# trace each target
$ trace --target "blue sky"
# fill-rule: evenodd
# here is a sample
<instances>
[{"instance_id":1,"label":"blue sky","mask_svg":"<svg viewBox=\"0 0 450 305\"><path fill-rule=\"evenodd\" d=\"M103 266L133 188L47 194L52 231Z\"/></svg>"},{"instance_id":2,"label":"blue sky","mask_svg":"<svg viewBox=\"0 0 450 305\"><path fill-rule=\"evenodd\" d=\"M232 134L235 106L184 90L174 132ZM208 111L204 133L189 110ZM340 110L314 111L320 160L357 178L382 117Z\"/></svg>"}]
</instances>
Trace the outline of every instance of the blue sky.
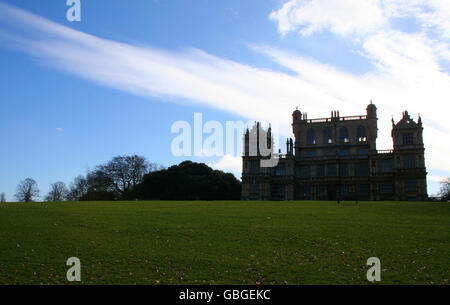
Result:
<instances>
[{"instance_id":1,"label":"blue sky","mask_svg":"<svg viewBox=\"0 0 450 305\"><path fill-rule=\"evenodd\" d=\"M291 0L165 1L132 0L132 4L117 0L81 0L81 22L66 21L66 0L0 0L0 99L1 111L0 190L12 201L18 181L31 176L37 181L43 196L48 192L50 184L57 181L71 182L74 177L117 155L137 154L167 166L190 158L239 175L240 159L237 153L233 156L176 157L171 153L172 123L181 120L193 122L194 113L202 113L204 121L263 120L279 127L281 137L290 136L290 114L297 106L311 118L327 116L331 110L340 110L341 115L363 114L371 98L379 109L378 149L391 149L390 119L400 120L401 112L407 108L415 119L420 112L425 126L424 136L430 195L437 193L439 180L450 175L450 145L447 141L450 128L446 112L450 95L450 7L446 1L430 0L399 1L395 0L339 1L339 7L332 0L312 1Z\"/></svg>"}]
</instances>

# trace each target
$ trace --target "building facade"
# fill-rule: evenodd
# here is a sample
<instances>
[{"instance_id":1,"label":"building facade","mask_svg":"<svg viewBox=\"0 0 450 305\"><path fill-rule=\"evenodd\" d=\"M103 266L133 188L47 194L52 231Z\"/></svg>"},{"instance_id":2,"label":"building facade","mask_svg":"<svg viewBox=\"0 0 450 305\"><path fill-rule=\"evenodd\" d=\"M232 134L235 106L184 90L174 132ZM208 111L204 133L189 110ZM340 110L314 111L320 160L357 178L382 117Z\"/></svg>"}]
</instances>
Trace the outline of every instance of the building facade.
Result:
<instances>
[{"instance_id":1,"label":"building facade","mask_svg":"<svg viewBox=\"0 0 450 305\"><path fill-rule=\"evenodd\" d=\"M420 115L416 123L405 110L401 120L395 124L392 119L392 128L393 150L376 150L377 126L377 108L372 102L367 106L366 114L355 116L340 116L339 111L333 111L329 118L308 119L307 114L295 109L293 113L293 133L296 140L286 139L286 154L276 156L273 152L271 128L263 129L260 123L256 123L251 130L247 129L244 136L243 168L242 173L242 200L408 200L415 201L427 199L426 169L424 156L423 129ZM260 166L274 156L278 157L278 164L274 166Z\"/></svg>"}]
</instances>

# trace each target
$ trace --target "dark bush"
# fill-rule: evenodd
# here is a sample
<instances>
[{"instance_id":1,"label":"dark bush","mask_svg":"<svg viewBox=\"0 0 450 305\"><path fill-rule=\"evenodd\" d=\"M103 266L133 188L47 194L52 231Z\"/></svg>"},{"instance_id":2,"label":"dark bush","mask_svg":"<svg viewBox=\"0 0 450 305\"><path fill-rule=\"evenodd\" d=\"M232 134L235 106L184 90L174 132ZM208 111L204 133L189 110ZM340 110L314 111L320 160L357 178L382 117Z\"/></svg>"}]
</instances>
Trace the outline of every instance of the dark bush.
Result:
<instances>
[{"instance_id":1,"label":"dark bush","mask_svg":"<svg viewBox=\"0 0 450 305\"><path fill-rule=\"evenodd\" d=\"M139 185L138 192L139 199L148 200L152 199L155 200L239 200L241 195L241 182L232 174L217 170L214 170L205 164L186 161L169 168L149 173L144 176L143 182Z\"/></svg>"}]
</instances>

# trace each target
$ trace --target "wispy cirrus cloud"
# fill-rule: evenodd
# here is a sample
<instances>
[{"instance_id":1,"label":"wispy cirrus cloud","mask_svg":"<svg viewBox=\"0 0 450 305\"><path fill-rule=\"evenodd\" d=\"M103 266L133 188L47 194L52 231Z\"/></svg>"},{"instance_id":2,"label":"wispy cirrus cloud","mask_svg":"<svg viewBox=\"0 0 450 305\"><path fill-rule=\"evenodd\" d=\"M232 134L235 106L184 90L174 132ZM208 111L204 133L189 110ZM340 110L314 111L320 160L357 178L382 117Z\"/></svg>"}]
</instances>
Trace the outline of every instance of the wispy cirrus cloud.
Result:
<instances>
[{"instance_id":1,"label":"wispy cirrus cloud","mask_svg":"<svg viewBox=\"0 0 450 305\"><path fill-rule=\"evenodd\" d=\"M433 10L420 11L405 2L391 0L382 5L380 1L342 1L345 8L334 6L327 7L327 1L298 1L292 0L271 14L271 19L276 21L281 34L297 31L311 38L315 32L327 30L352 40L356 50L372 64L373 69L357 76L321 62L269 46L251 46L255 51L265 54L274 61L292 70L294 75L252 66L215 56L197 49L170 51L147 46L132 45L104 39L74 30L8 5L0 4L0 25L4 25L0 39L9 46L31 55L38 60L64 72L88 79L99 84L151 98L159 98L163 101L181 100L223 110L248 118L278 123L283 134L290 135L290 115L296 106L308 112L310 117L327 115L329 110L340 109L342 114L360 114L372 98L379 108L379 148L388 148L392 146L390 138L390 117L394 114L396 120L406 106L414 116L421 112L425 126L426 157L428 167L450 171L450 143L446 141L450 127L445 110L450 99L450 75L440 66L441 60L448 60L449 51L444 29L432 21L426 22ZM410 10L415 11L425 30L418 33L406 33L390 26L390 18L404 14ZM216 168L237 168L237 160L226 156L216 164ZM321 13L326 11L326 19L319 18Z\"/></svg>"},{"instance_id":2,"label":"wispy cirrus cloud","mask_svg":"<svg viewBox=\"0 0 450 305\"><path fill-rule=\"evenodd\" d=\"M97 83L132 93L153 98L158 97L162 100L179 99L235 113L241 116L275 122L286 122L299 100L308 100L312 105L316 103L325 105L330 101L337 103L336 99L317 90L301 79L282 73L258 68L214 56L197 49L186 49L179 51L171 51L145 46L136 46L104 39L74 30L8 5L0 4L0 22L9 24L7 35L3 35L3 40L10 46L32 55L40 61L65 72L91 80ZM289 133L289 124L285 124L285 133Z\"/></svg>"}]
</instances>

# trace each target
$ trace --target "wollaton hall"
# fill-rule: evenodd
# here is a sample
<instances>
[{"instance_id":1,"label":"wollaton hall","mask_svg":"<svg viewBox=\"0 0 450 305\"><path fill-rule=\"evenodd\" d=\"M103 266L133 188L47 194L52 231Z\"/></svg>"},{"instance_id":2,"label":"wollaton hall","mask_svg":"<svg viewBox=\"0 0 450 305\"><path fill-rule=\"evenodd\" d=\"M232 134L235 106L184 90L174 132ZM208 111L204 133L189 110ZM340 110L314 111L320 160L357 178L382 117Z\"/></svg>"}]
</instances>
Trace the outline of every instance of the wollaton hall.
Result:
<instances>
[{"instance_id":1,"label":"wollaton hall","mask_svg":"<svg viewBox=\"0 0 450 305\"><path fill-rule=\"evenodd\" d=\"M376 150L377 126L377 107L371 102L367 107L365 115L351 116L340 116L339 111L333 111L329 118L308 119L307 114L295 109L293 113L293 133L296 140L288 139L286 145L286 154L279 155L278 165L274 167L261 167L261 160L273 157L272 133L270 127L265 131L259 122L250 130L246 129L244 137L244 145L242 183L242 200L427 200L426 170L424 158L423 129L420 115L416 123L405 110L401 120L396 123L392 120L392 128L393 150ZM268 146L269 155L260 153L260 139Z\"/></svg>"}]
</instances>

